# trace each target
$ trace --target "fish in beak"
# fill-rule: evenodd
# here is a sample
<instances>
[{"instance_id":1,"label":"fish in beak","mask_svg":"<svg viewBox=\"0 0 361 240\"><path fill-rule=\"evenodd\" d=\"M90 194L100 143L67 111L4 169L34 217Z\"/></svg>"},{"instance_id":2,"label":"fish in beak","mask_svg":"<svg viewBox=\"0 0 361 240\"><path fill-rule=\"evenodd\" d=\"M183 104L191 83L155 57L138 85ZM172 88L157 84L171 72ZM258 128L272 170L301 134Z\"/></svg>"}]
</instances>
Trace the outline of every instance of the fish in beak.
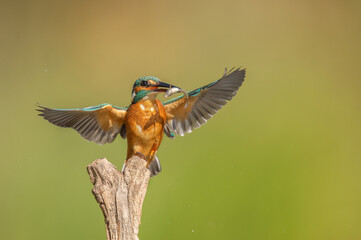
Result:
<instances>
[{"instance_id":1,"label":"fish in beak","mask_svg":"<svg viewBox=\"0 0 361 240\"><path fill-rule=\"evenodd\" d=\"M155 87L156 88L152 90L155 92L165 92L164 97L167 98L172 95L176 93L183 93L186 98L186 102L184 107L186 108L188 105L189 97L187 92L180 88L176 86L168 84L169 83L159 82L155 85L151 85L151 87Z\"/></svg>"}]
</instances>

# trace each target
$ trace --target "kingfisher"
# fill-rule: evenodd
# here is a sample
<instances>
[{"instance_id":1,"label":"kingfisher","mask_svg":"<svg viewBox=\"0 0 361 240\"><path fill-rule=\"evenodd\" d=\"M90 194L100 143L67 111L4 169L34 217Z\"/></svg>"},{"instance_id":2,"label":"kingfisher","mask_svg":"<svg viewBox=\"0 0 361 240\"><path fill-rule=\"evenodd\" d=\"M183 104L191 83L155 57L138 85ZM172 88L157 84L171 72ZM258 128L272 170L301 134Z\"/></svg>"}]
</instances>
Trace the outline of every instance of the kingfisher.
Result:
<instances>
[{"instance_id":1,"label":"kingfisher","mask_svg":"<svg viewBox=\"0 0 361 240\"><path fill-rule=\"evenodd\" d=\"M161 82L159 78L151 76L142 77L136 80L133 86L131 97L131 104L127 107L120 107L107 103L89 107L68 109L60 109L50 108L38 105L40 113L39 115L53 124L60 127L72 128L78 132L85 139L102 145L106 143L112 143L118 135L127 140L127 154L123 170L127 160L136 155L142 158L147 162L147 166L153 176L157 175L161 170L161 166L157 154L164 135L172 139L177 135L183 136L204 124L223 106L236 95L245 78L245 69L239 68L236 69L226 70L220 79L209 84L191 91L187 92L178 87L167 83ZM160 101L157 97L159 93L165 93L166 97L178 92L184 92L179 96L164 102Z\"/></svg>"}]
</instances>

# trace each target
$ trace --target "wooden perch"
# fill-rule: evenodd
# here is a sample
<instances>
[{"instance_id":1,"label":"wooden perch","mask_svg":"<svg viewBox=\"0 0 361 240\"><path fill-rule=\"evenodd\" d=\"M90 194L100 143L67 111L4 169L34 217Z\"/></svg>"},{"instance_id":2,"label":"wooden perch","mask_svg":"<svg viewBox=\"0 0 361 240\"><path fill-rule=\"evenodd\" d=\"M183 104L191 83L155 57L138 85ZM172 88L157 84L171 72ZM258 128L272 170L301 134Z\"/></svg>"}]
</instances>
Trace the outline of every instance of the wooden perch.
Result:
<instances>
[{"instance_id":1,"label":"wooden perch","mask_svg":"<svg viewBox=\"0 0 361 240\"><path fill-rule=\"evenodd\" d=\"M106 160L105 158L96 160L87 167L88 174L90 175L90 179L94 186L92 191L104 215L107 235L107 240L138 240L139 227L141 220L141 216L142 206L150 177L150 172L146 167L146 161L136 156L128 160L123 173L116 169L114 165Z\"/></svg>"}]
</instances>

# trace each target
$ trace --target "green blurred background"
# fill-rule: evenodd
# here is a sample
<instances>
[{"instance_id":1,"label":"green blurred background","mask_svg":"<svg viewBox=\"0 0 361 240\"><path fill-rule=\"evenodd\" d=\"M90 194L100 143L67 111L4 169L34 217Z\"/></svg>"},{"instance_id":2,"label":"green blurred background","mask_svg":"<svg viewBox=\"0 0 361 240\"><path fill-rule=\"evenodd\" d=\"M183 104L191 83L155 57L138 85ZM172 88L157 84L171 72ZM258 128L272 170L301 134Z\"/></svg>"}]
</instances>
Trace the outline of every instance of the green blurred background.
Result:
<instances>
[{"instance_id":1,"label":"green blurred background","mask_svg":"<svg viewBox=\"0 0 361 240\"><path fill-rule=\"evenodd\" d=\"M234 1L88 1L1 1L0 70L1 123L0 214L0 239L106 239L102 214L91 193L92 187L85 167L97 158L106 157L120 168L125 157L126 142L119 138L112 144L101 146L85 141L75 131L56 127L38 117L34 110L36 101L46 106L60 108L85 107L107 102L120 106L129 105L132 83L140 76L153 75L189 90L202 86L219 78L226 67L243 66L247 68L246 79L237 96L203 127L175 140L165 139L158 154L163 166L163 173L151 180L144 204L140 239L352 239L361 239L361 110L360 106L361 94L361 1Z\"/></svg>"}]
</instances>

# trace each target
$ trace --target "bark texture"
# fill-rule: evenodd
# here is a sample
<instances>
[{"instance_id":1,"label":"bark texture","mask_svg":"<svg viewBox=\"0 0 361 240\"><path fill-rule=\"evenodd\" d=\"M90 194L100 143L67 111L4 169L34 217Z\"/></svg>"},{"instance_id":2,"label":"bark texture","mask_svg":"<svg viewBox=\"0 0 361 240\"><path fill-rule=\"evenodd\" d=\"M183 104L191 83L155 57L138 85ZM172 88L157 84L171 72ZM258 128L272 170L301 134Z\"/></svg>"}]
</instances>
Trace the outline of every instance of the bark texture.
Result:
<instances>
[{"instance_id":1,"label":"bark texture","mask_svg":"<svg viewBox=\"0 0 361 240\"><path fill-rule=\"evenodd\" d=\"M128 160L123 173L116 169L114 165L106 160L105 158L96 160L87 167L87 170L90 176L90 179L94 186L92 191L104 215L107 235L107 240L138 240L139 226L141 222L141 216L142 206L150 177L150 172L146 167L146 161L136 156Z\"/></svg>"}]
</instances>

